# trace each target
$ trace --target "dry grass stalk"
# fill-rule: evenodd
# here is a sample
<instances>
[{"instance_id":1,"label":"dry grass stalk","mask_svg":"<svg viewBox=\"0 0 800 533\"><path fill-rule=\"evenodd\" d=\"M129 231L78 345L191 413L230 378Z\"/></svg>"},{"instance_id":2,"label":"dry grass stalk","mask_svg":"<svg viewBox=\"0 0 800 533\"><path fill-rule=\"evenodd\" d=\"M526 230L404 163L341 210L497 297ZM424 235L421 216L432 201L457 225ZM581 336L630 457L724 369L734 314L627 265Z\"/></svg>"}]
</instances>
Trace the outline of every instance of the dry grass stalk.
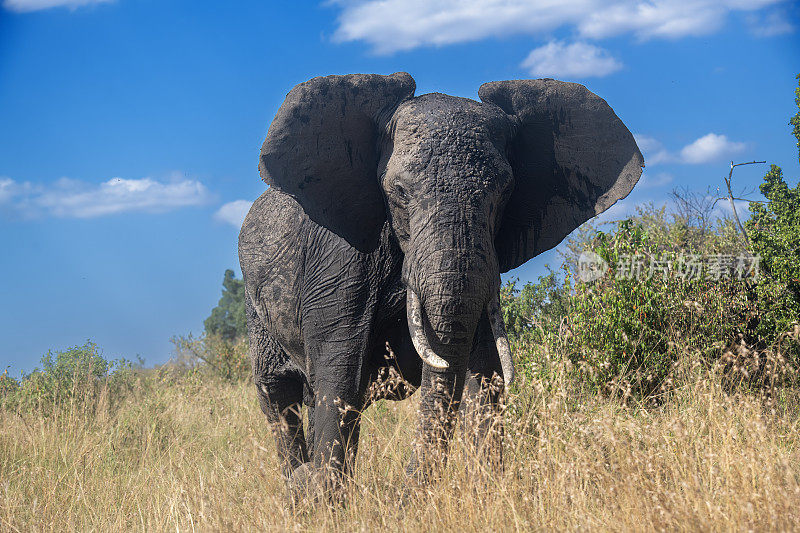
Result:
<instances>
[{"instance_id":1,"label":"dry grass stalk","mask_svg":"<svg viewBox=\"0 0 800 533\"><path fill-rule=\"evenodd\" d=\"M0 530L17 531L80 530L224 530L357 531L615 530L790 530L800 524L800 461L797 412L793 398L783 397L767 406L757 397L727 393L720 369L704 369L689 359L676 376L682 383L657 409L642 409L616 399L584 395L567 378L521 383L521 393L508 397L504 445L505 471L498 477L473 447L469 429L475 422L459 425L450 459L440 479L426 486L410 483L404 473L416 421L415 399L403 402L380 401L365 412L356 476L347 488L347 505L288 508L272 439L251 385L189 380L158 384L129 398L117 411L110 412L102 395L95 409L84 411L75 406L55 418L0 410Z\"/></svg>"}]
</instances>

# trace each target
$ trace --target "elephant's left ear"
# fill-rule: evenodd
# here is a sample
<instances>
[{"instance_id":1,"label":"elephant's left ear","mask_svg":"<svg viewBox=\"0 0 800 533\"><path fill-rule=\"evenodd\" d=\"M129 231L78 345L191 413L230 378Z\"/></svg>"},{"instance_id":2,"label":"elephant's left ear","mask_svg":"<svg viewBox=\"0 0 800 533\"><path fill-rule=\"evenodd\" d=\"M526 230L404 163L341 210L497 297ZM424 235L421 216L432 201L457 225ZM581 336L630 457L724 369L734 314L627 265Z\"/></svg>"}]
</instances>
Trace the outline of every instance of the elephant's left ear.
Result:
<instances>
[{"instance_id":1,"label":"elephant's left ear","mask_svg":"<svg viewBox=\"0 0 800 533\"><path fill-rule=\"evenodd\" d=\"M502 272L521 265L531 258L555 246L582 223L607 209L618 200L627 196L641 176L644 160L631 133L605 101L581 85L548 79L491 82L480 86L479 95L482 101L495 104L518 121L518 129L509 146L509 157L515 180L514 192L507 205L495 244Z\"/></svg>"},{"instance_id":2,"label":"elephant's left ear","mask_svg":"<svg viewBox=\"0 0 800 533\"><path fill-rule=\"evenodd\" d=\"M259 169L262 178L270 185L295 198L312 220L340 236L361 251L371 251L376 244L386 217L385 205L377 174L382 130L402 101L414 95L415 82L409 74L400 72L390 75L366 74L334 75L315 78L296 86L289 92L270 126L260 154Z\"/></svg>"}]
</instances>

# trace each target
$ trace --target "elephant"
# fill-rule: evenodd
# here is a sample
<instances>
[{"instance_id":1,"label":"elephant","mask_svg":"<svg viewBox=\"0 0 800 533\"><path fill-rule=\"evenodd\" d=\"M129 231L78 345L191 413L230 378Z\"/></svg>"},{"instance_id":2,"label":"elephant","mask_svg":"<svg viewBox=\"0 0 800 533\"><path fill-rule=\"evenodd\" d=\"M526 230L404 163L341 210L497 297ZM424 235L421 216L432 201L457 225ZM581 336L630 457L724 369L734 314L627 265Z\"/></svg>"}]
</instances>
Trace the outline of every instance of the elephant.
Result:
<instances>
[{"instance_id":1,"label":"elephant","mask_svg":"<svg viewBox=\"0 0 800 533\"><path fill-rule=\"evenodd\" d=\"M252 205L239 234L239 255L244 283L253 377L260 406L274 432L283 476L292 492L314 483L335 491L352 472L358 443L360 413L373 399L376 382L383 398L400 400L419 390L419 408L408 472L423 479L447 452L462 401L468 397L487 414L500 412L503 392L513 379L514 367L499 304L500 275L557 245L574 229L628 195L641 175L645 162L631 133L605 101L581 85L549 79L498 81L483 84L478 91L480 101L438 93L415 96L415 80L403 71L392 75L356 74L317 77L293 87L273 119L260 152L259 173L269 187ZM307 405L308 431L303 430L301 405Z\"/></svg>"}]
</instances>

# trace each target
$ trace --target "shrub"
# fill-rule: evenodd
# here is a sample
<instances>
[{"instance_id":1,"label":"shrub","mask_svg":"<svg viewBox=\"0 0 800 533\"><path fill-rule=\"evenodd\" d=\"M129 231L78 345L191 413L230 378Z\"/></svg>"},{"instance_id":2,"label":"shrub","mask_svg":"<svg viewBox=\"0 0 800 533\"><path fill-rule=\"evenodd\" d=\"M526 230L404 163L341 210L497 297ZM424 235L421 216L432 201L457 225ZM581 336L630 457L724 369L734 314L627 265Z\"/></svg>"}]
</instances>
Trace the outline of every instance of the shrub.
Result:
<instances>
[{"instance_id":1,"label":"shrub","mask_svg":"<svg viewBox=\"0 0 800 533\"><path fill-rule=\"evenodd\" d=\"M767 201L750 203L751 218L746 224L753 250L759 254L764 274L755 287L753 299L758 304L759 320L754 326L758 339L771 339L791 329L793 323L800 318L800 183L791 189L785 182L780 168L773 165L759 188ZM800 357L796 352L794 357Z\"/></svg>"},{"instance_id":2,"label":"shrub","mask_svg":"<svg viewBox=\"0 0 800 533\"><path fill-rule=\"evenodd\" d=\"M697 354L702 361L711 361L721 356L721 349L746 331L754 313L746 295L745 282L732 272L718 276L712 271L714 262L744 255L734 253L735 245L730 239L730 221L720 221L695 248L688 248L687 236L699 228L688 226L679 215L667 222L663 210L641 210L638 216L618 223L612 233L597 233L590 249L607 262L612 272L595 283L577 282L573 290L566 322L566 333L570 340L569 358L592 388L621 392L641 399L668 390L670 375L676 362L686 353ZM640 260L642 272L635 272Z\"/></svg>"},{"instance_id":3,"label":"shrub","mask_svg":"<svg viewBox=\"0 0 800 533\"><path fill-rule=\"evenodd\" d=\"M0 399L5 398L10 395L16 393L20 386L19 381L9 376L7 368L0 376Z\"/></svg>"},{"instance_id":4,"label":"shrub","mask_svg":"<svg viewBox=\"0 0 800 533\"><path fill-rule=\"evenodd\" d=\"M170 339L174 346L174 355L170 363L171 366L180 371L196 371L216 376L228 381L236 381L249 378L250 374L250 363L248 353L248 342L244 337L231 341L216 335L205 334L199 338L195 338L190 334L186 336L177 336Z\"/></svg>"},{"instance_id":5,"label":"shrub","mask_svg":"<svg viewBox=\"0 0 800 533\"><path fill-rule=\"evenodd\" d=\"M772 164L759 188L766 202L751 202L749 207L751 216L746 225L752 250L760 256L763 275L752 290L751 298L758 309L757 321L753 324L754 338L750 339L757 349L764 349L772 344L786 332L792 330L800 317L800 182L793 187L787 185L780 167ZM788 122L797 141L798 153L800 157L800 85L795 91L795 101L798 111ZM786 355L796 367L800 363L800 347L796 344L789 348ZM800 74L796 77L800 83Z\"/></svg>"},{"instance_id":6,"label":"shrub","mask_svg":"<svg viewBox=\"0 0 800 533\"><path fill-rule=\"evenodd\" d=\"M35 408L50 414L66 404L74 405L93 406L102 394L110 404L116 404L131 389L134 379L132 364L124 359L106 360L95 343L88 341L83 345L73 347L63 351L49 352L41 359L41 369L37 369L18 380L8 377L6 372L0 379L0 399L6 408L28 409Z\"/></svg>"},{"instance_id":7,"label":"shrub","mask_svg":"<svg viewBox=\"0 0 800 533\"><path fill-rule=\"evenodd\" d=\"M608 233L591 228L568 243L564 266L559 274L552 272L517 290L515 281L508 282L503 289L504 310L510 338L517 349L520 370L523 375L544 377L555 368L552 354L565 354L573 376L587 389L657 401L658 394L670 390L674 366L687 353L698 356L698 360L710 363L719 360L725 348L751 336L758 309L748 297L748 281L745 276L737 276L733 264L729 275L717 277L707 263L698 262L698 256L719 260L744 257L732 221L721 219L710 225L677 211L671 214L651 205L640 208L634 217L615 223ZM594 282L583 282L577 275L579 256L589 250L605 262L606 274ZM686 269L692 265L700 268L692 278Z\"/></svg>"}]
</instances>

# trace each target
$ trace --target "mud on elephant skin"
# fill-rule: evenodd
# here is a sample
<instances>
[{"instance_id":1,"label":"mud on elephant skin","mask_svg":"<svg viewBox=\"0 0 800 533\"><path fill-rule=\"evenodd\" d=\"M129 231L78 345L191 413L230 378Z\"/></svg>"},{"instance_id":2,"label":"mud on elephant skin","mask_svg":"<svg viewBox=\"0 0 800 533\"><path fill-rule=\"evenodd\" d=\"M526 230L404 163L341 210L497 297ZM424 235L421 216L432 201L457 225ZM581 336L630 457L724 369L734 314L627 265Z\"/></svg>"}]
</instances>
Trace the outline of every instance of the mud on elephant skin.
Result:
<instances>
[{"instance_id":1,"label":"mud on elephant skin","mask_svg":"<svg viewBox=\"0 0 800 533\"><path fill-rule=\"evenodd\" d=\"M500 394L490 381L510 382L514 372L498 301L500 275L559 243L571 231L628 194L640 176L644 160L630 132L605 101L581 85L546 79L490 82L479 88L480 101L434 93L414 97L415 83L409 74L399 73L387 76L358 74L315 78L292 88L274 118L260 153L259 171L270 187L253 205L240 232L239 253L245 284L254 379L260 404L274 430L284 475L291 486L294 471L306 479L322 479L327 487L336 486L353 468L359 433L359 412L367 406L372 383L387 376L387 367L404 379L385 380L380 388L388 398L401 399L420 388L421 399L411 472L425 472L433 461L430 449L446 452L464 390L486 414L498 414ZM308 434L303 433L300 404L308 405Z\"/></svg>"}]
</instances>

